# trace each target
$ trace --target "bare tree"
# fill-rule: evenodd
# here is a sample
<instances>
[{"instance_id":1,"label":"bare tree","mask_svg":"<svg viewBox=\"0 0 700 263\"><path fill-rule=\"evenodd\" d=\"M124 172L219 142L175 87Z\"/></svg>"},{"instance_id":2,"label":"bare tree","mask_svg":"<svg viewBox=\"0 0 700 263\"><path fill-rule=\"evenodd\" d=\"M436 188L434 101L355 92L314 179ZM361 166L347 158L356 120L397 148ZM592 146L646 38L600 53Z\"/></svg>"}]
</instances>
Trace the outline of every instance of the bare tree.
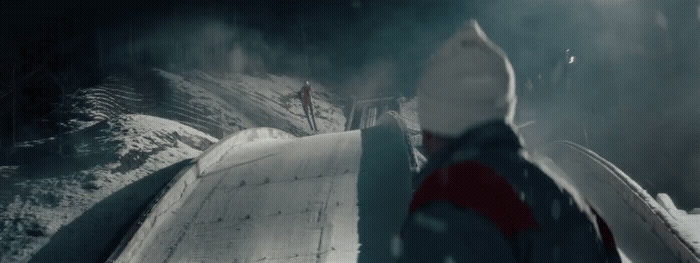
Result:
<instances>
[{"instance_id":1,"label":"bare tree","mask_svg":"<svg viewBox=\"0 0 700 263\"><path fill-rule=\"evenodd\" d=\"M15 151L17 140L16 132L17 128L17 98L21 88L29 84L30 80L45 67L47 60L45 60L39 64L31 65L30 69L29 71L18 76L18 70L22 69L24 65L23 65L22 61L15 60L11 67L11 74L10 76L11 82L8 84L0 82L0 85L4 86L9 89L9 92L3 95L3 97L12 94L12 118L12 133L11 152Z\"/></svg>"},{"instance_id":2,"label":"bare tree","mask_svg":"<svg viewBox=\"0 0 700 263\"><path fill-rule=\"evenodd\" d=\"M64 82L65 84L65 81L60 79L53 73L50 74L50 75L55 84L60 88L61 92L61 99L59 104L57 108L60 110L65 106L65 97L66 91L65 93L66 88ZM57 136L58 150L59 155L63 155L63 134L64 132L62 120L60 120L58 124L58 132Z\"/></svg>"},{"instance_id":3,"label":"bare tree","mask_svg":"<svg viewBox=\"0 0 700 263\"><path fill-rule=\"evenodd\" d=\"M58 73L51 72L49 74L53 82L57 85L61 92L61 98L57 108L60 112L65 109L66 105L67 90L75 90L75 87L78 81L78 73L73 65L69 65L65 71ZM65 123L63 118L60 118L58 122L58 132L57 136L58 148L58 154L63 155L66 149L64 149L65 144L64 140L66 129L67 124Z\"/></svg>"}]
</instances>

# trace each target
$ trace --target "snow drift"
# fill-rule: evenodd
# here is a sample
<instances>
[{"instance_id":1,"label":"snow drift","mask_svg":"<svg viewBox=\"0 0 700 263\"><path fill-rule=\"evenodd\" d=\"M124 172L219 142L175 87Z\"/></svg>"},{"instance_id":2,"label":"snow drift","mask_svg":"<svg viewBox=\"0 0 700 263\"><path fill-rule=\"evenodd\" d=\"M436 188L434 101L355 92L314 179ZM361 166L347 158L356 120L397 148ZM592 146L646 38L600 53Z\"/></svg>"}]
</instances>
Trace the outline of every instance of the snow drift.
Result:
<instances>
[{"instance_id":1,"label":"snow drift","mask_svg":"<svg viewBox=\"0 0 700 263\"><path fill-rule=\"evenodd\" d=\"M0 177L0 245L0 261L5 262L25 261L36 252L35 260L46 259L52 261L94 261L105 253L104 248L110 241L109 235L117 234L119 228L129 224L129 215L139 207L148 203L150 199L173 176L161 170L183 160L196 157L218 139L176 122L155 117L139 115L125 115L111 120L99 122L86 128L66 134L63 139L75 147L71 155L46 154L57 147L57 138L49 138L23 150L24 162L13 169L13 174ZM42 258L44 254L54 249L56 245L60 246L59 253L49 253L52 257ZM86 234L86 228L95 231ZM95 235L107 235L96 239Z\"/></svg>"},{"instance_id":2,"label":"snow drift","mask_svg":"<svg viewBox=\"0 0 700 263\"><path fill-rule=\"evenodd\" d=\"M242 130L262 126L280 128L272 136L307 135L311 133L296 94L303 81L287 77L268 75L250 76L238 74L209 74L198 71L176 73L153 69L145 79L134 80L115 77L108 77L103 84L85 88L67 96L66 101L50 117L62 123L63 133L53 138L21 143L13 155L2 159L4 166L0 166L0 261L27 261L33 256L33 260L70 261L93 261L106 258L134 219L167 182L192 158L199 157L201 152L217 141L216 137L224 137ZM329 102L339 99L320 85L314 85L317 120L321 132L343 131L345 122L342 107ZM86 229L99 230L89 233Z\"/></svg>"}]
</instances>

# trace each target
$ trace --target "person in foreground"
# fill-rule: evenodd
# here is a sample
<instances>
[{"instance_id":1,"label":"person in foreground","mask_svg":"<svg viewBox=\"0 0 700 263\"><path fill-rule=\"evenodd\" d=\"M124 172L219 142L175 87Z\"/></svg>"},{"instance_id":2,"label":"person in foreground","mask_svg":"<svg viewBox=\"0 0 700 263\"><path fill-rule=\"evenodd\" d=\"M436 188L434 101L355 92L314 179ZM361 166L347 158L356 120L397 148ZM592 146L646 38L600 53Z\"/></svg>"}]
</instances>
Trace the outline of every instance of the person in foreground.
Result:
<instances>
[{"instance_id":1,"label":"person in foreground","mask_svg":"<svg viewBox=\"0 0 700 263\"><path fill-rule=\"evenodd\" d=\"M621 262L613 236L604 221L586 204L576 191L553 174L547 174L530 162L522 148L521 140L512 127L516 99L514 74L511 64L503 51L487 37L475 20L470 20L464 29L448 39L432 58L418 83L418 110L425 148L429 155L429 161L414 181L415 192L400 234L392 245L392 253L399 262Z\"/></svg>"}]
</instances>

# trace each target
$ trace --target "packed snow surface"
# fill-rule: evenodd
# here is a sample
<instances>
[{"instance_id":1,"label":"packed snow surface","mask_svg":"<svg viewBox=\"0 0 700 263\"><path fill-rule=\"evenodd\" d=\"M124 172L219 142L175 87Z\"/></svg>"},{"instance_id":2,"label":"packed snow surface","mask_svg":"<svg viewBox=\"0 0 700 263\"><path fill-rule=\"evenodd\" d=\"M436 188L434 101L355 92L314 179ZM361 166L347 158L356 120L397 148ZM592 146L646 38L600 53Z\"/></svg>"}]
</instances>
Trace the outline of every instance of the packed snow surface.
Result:
<instances>
[{"instance_id":1,"label":"packed snow surface","mask_svg":"<svg viewBox=\"0 0 700 263\"><path fill-rule=\"evenodd\" d=\"M259 140L255 143L228 145L224 146L228 151L222 154L220 161L204 168L196 180L189 185L197 184L187 196L173 196L187 200L178 205L171 205L165 213L161 212L141 241L133 242L116 261L121 262L192 262L196 261L239 262L261 261L270 262L315 262L321 258L329 262L355 262L358 251L357 222L358 218L356 190L361 155L360 130L345 133L321 135L296 139ZM233 141L242 141L234 136Z\"/></svg>"},{"instance_id":2,"label":"packed snow surface","mask_svg":"<svg viewBox=\"0 0 700 263\"><path fill-rule=\"evenodd\" d=\"M66 239L60 240L54 236L58 231L82 233L81 228L91 228L97 235L109 233L111 229L128 223L124 214L144 202L148 202L149 195L158 191L158 187L169 180L167 175L144 179L160 170L183 160L196 157L218 139L174 121L143 115L124 115L109 121L103 121L66 135L65 140L70 140L75 147L74 152L70 156L48 155L44 152L38 152L24 164L16 167L1 167L0 172L0 257L0 262L19 262L26 261L48 242L52 248L59 241L65 242L59 257L44 259L54 261L95 261L103 252L104 247L109 240L92 239L87 236L82 237L63 235ZM131 192L122 192L117 196L112 195L139 181L153 189L135 189ZM54 137L33 148L38 150L53 145ZM81 218L88 210L94 219ZM106 199L115 203L102 203L103 208L95 205ZM104 229L94 228L101 225ZM89 240L95 243L84 243Z\"/></svg>"},{"instance_id":3,"label":"packed snow surface","mask_svg":"<svg viewBox=\"0 0 700 263\"><path fill-rule=\"evenodd\" d=\"M368 262L384 262L390 259L390 241L399 231L401 221L405 218L411 194L410 183L411 153L403 125L393 114L383 117L379 126L359 130L295 138L270 128L258 128L243 131L224 139L204 153L188 168L184 170L138 225L138 230L126 237L110 259L119 262L350 262L364 259Z\"/></svg>"}]
</instances>

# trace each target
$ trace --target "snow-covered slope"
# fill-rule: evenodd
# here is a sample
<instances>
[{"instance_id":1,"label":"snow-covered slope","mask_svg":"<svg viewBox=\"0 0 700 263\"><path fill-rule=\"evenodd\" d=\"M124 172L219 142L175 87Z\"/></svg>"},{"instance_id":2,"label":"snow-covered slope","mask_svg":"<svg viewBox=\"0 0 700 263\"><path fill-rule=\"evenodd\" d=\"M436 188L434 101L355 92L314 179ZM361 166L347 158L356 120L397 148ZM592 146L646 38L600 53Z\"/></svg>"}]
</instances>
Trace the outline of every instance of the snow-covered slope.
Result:
<instances>
[{"instance_id":1,"label":"snow-covered slope","mask_svg":"<svg viewBox=\"0 0 700 263\"><path fill-rule=\"evenodd\" d=\"M91 226L103 226L110 235L119 235L120 231L112 231L127 223L162 186L184 165L181 161L197 157L215 141L215 137L222 137L245 129L263 126L276 128L297 136L311 134L297 94L303 81L281 76L261 75L256 77L238 74L212 74L196 71L174 73L155 69L136 80L114 77L106 78L103 84L81 89L67 97L63 106L49 117L64 124L66 135L23 143L3 162L14 166L0 166L0 262L28 260L31 254L37 253L34 259L39 260L59 254L69 261L92 261L106 253L98 250L111 245L109 238L91 238L87 235L78 242L66 242L67 233ZM345 122L342 107L329 102L338 98L313 82L316 120L321 132L343 131ZM114 212L104 211L107 200L122 200L124 198L132 200L112 207L120 215L115 217ZM55 253L60 250L71 250L72 244L87 246L87 250L80 253ZM88 218L105 216L106 225ZM168 172L157 172L170 166Z\"/></svg>"},{"instance_id":2,"label":"snow-covered slope","mask_svg":"<svg viewBox=\"0 0 700 263\"><path fill-rule=\"evenodd\" d=\"M612 164L588 149L570 142L561 141L553 143L538 150L541 155L535 158L541 166L572 184L601 215L608 223L615 237L619 248L634 262L698 262L700 257L700 216L676 209L668 195L660 194L655 200L631 178Z\"/></svg>"},{"instance_id":3,"label":"snow-covered slope","mask_svg":"<svg viewBox=\"0 0 700 263\"><path fill-rule=\"evenodd\" d=\"M123 114L135 114L150 113L154 111L155 107L155 102L153 96L145 93L134 88L132 83L126 79L114 77L107 77L102 84L77 90L75 93L67 96L68 102L60 108L56 114L66 114L63 118L68 120L67 126L76 129L86 127L100 121L109 120L118 117Z\"/></svg>"},{"instance_id":4,"label":"snow-covered slope","mask_svg":"<svg viewBox=\"0 0 700 263\"><path fill-rule=\"evenodd\" d=\"M189 163L181 161L197 157L196 163L210 162L214 164L219 160L201 159L200 153L221 137L254 127L273 127L271 137L302 136L311 134L297 94L303 80L271 75L211 74L199 71L171 72L156 69L137 80L113 77L107 78L103 84L81 89L67 97L61 109L54 112L51 118L64 124L65 135L21 144L17 151L3 162L15 166L0 166L0 261L27 261L34 253L33 260L93 261L104 258L126 230L124 229L168 180ZM331 102L344 101L312 81L316 121L320 133L343 131L345 124L342 106ZM240 142L227 141L229 147L261 135L239 133L238 138L247 137ZM205 155L210 156L218 147L213 147Z\"/></svg>"},{"instance_id":5,"label":"snow-covered slope","mask_svg":"<svg viewBox=\"0 0 700 263\"><path fill-rule=\"evenodd\" d=\"M68 101L61 110L69 115L61 118L69 120L68 126L74 128L82 128L93 124L97 121L108 120L124 114L146 114L177 121L219 138L237 131L257 127L268 127L277 128L298 136L313 134L310 129L297 94L303 84L301 80L283 76L268 75L252 76L235 73L219 74L198 71L172 72L155 69L147 75L150 83L144 84L126 79L113 77L107 78L103 84L78 90L75 94L68 96ZM346 119L341 105L330 103L334 101L343 101L338 96L328 91L319 83L312 83L314 90L313 94L314 110L319 131L323 133L343 131ZM134 89L133 85L152 85Z\"/></svg>"},{"instance_id":6,"label":"snow-covered slope","mask_svg":"<svg viewBox=\"0 0 700 263\"><path fill-rule=\"evenodd\" d=\"M0 247L0 262L24 262L35 253L34 260L63 261L94 261L105 254L104 249L121 227L129 224L130 216L148 201L177 171L157 172L183 160L196 157L217 139L174 121L143 115L123 115L68 134L63 138L75 147L70 155L47 155L48 150L58 146L55 138L45 140L25 150L24 164L15 167L0 169ZM96 232L91 235L86 228ZM59 249L60 253L56 253L51 249ZM42 255L52 255L44 259Z\"/></svg>"},{"instance_id":7,"label":"snow-covered slope","mask_svg":"<svg viewBox=\"0 0 700 263\"><path fill-rule=\"evenodd\" d=\"M111 260L118 262L352 262L361 259L365 262L385 262L390 260L390 239L396 234L405 215L410 195L410 152L402 130L388 115L379 126L361 130L296 138L291 138L267 128L247 130L223 140L201 156L192 166L182 173L152 208L132 236L128 236Z\"/></svg>"},{"instance_id":8,"label":"snow-covered slope","mask_svg":"<svg viewBox=\"0 0 700 263\"><path fill-rule=\"evenodd\" d=\"M304 84L300 81L289 77L269 75L265 77L257 77L240 74L209 74L198 71L192 71L179 74L158 70L158 74L167 80L173 91L171 98L172 104L170 108L165 109L165 113L168 118L181 121L191 126L218 136L222 132L227 134L248 128L259 127L270 127L279 129L298 136L307 135L312 133L307 122L297 93ZM329 102L334 99L334 95L325 90L321 85L313 83L314 91L314 110L318 127L321 133L344 131L345 119L342 108Z\"/></svg>"}]
</instances>

